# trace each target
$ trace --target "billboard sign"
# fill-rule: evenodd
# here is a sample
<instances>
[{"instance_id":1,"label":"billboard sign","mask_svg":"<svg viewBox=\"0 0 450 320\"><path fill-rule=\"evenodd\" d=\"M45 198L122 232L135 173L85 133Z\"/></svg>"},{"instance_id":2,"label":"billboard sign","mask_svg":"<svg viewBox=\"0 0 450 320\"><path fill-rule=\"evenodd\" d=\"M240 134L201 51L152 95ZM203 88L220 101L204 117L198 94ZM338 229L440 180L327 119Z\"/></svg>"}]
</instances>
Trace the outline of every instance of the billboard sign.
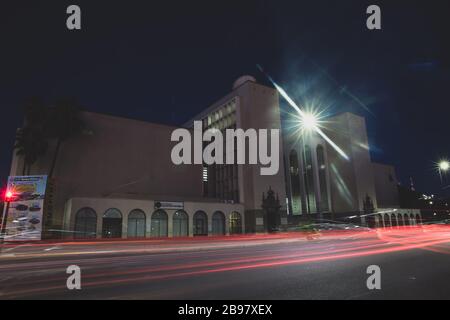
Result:
<instances>
[{"instance_id":1,"label":"billboard sign","mask_svg":"<svg viewBox=\"0 0 450 320\"><path fill-rule=\"evenodd\" d=\"M8 178L7 189L12 195L7 214L5 241L20 241L41 240L44 203L47 180L47 176L12 176Z\"/></svg>"}]
</instances>

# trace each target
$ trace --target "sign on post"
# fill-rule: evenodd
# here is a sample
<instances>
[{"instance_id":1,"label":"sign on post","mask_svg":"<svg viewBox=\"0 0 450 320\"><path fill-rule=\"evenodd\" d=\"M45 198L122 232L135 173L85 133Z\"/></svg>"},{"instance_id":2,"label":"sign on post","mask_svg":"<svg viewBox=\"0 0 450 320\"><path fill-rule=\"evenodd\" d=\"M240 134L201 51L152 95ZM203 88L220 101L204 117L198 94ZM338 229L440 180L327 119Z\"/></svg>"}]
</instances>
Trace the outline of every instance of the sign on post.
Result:
<instances>
[{"instance_id":1,"label":"sign on post","mask_svg":"<svg viewBox=\"0 0 450 320\"><path fill-rule=\"evenodd\" d=\"M47 181L47 176L12 176L8 178L7 190L12 193L12 195L7 214L6 226L5 241L20 241L41 240L44 201Z\"/></svg>"}]
</instances>

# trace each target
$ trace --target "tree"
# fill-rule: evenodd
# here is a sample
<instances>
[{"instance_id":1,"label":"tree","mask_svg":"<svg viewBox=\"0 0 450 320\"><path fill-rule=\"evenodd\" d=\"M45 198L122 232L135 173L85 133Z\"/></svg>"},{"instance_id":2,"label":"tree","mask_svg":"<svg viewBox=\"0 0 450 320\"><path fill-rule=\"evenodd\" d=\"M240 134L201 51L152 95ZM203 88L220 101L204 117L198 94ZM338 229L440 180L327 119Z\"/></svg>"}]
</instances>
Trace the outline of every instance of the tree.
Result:
<instances>
[{"instance_id":1,"label":"tree","mask_svg":"<svg viewBox=\"0 0 450 320\"><path fill-rule=\"evenodd\" d=\"M65 141L78 134L82 133L84 126L80 118L78 103L72 99L62 99L57 102L54 107L49 108L46 124L46 129L48 133L48 137L52 139L56 139L56 145L48 177L52 178L54 172L61 146Z\"/></svg>"},{"instance_id":2,"label":"tree","mask_svg":"<svg viewBox=\"0 0 450 320\"><path fill-rule=\"evenodd\" d=\"M82 132L85 127L79 117L79 108L77 102L73 99L61 99L56 102L54 106L49 107L39 98L33 97L28 100L24 106L25 112L25 118L23 127L19 129L16 134L16 142L15 144L16 154L22 156L24 160L23 175L30 174L31 167L41 156L45 155L48 150L49 144L49 140L56 140L56 145L48 175L50 179L54 172L61 146L65 141Z\"/></svg>"},{"instance_id":3,"label":"tree","mask_svg":"<svg viewBox=\"0 0 450 320\"><path fill-rule=\"evenodd\" d=\"M14 148L17 150L16 154L23 157L24 163L22 175L30 175L31 166L37 161L39 157L45 154L48 148L48 143L46 137L42 128L38 128L29 126L26 126L17 130L16 136L16 140Z\"/></svg>"},{"instance_id":4,"label":"tree","mask_svg":"<svg viewBox=\"0 0 450 320\"><path fill-rule=\"evenodd\" d=\"M22 156L24 160L23 175L30 174L31 167L37 160L41 156L45 154L48 148L47 136L45 131L46 117L46 107L41 99L34 97L27 101L24 108L25 110L25 117L24 126L16 131L16 139L15 146L16 154Z\"/></svg>"}]
</instances>

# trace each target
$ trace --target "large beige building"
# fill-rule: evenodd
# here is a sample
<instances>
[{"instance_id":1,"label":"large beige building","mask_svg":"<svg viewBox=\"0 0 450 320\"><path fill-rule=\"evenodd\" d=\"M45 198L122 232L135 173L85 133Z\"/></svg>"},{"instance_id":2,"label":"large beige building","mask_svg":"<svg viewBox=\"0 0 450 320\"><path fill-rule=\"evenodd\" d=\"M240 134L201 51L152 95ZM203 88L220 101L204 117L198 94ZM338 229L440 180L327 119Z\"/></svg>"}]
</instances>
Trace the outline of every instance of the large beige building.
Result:
<instances>
[{"instance_id":1,"label":"large beige building","mask_svg":"<svg viewBox=\"0 0 450 320\"><path fill-rule=\"evenodd\" d=\"M235 82L231 92L188 122L182 127L191 129L195 120L202 121L203 129L215 128L223 131L228 128L255 129L280 129L279 172L274 175L260 175L260 164L236 164L214 165L191 164L175 165L171 159L171 151L175 143L170 140L174 127L82 111L81 116L88 130L81 135L65 142L60 151L54 174L55 189L51 212L51 225L53 229L63 229L65 235L79 237L154 237L239 234L245 232L262 232L267 230L269 217L262 207L263 194L272 189L280 202L279 214L281 227L298 223L302 220L321 218L331 219L361 213L364 209L364 201L369 196L375 208L396 206L395 172L392 167L371 163L364 118L350 113L344 113L327 120L326 134L344 150L349 159L344 159L320 137L312 134L299 140L283 127L280 115L280 97L275 89L259 84L251 76L243 76ZM32 166L31 175L48 174L52 155L51 151ZM14 154L10 175L18 175L22 172L23 160ZM384 180L385 175L393 178Z\"/></svg>"}]
</instances>

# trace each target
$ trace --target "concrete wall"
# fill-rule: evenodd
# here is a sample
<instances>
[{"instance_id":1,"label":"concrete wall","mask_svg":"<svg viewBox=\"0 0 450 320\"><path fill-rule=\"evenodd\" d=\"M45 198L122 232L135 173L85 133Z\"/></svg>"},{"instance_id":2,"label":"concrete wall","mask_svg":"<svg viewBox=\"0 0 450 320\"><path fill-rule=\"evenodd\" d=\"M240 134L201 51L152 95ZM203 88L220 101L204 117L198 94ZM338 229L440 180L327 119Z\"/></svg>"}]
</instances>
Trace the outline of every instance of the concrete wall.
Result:
<instances>
[{"instance_id":1,"label":"concrete wall","mask_svg":"<svg viewBox=\"0 0 450 320\"><path fill-rule=\"evenodd\" d=\"M171 160L171 150L174 144L170 140L171 134L176 127L167 126L88 112L82 112L82 119L91 133L79 135L62 144L54 174L56 185L56 192L54 201L55 209L53 216L53 224L59 225L62 223L64 206L69 198L78 197L106 197L111 194L118 193L129 194L164 195L182 195L188 197L202 197L202 165L174 165ZM53 144L45 157L41 159L32 167L31 174L48 174L54 149ZM14 157L12 167L15 175L21 175L22 162L20 158Z\"/></svg>"},{"instance_id":2,"label":"concrete wall","mask_svg":"<svg viewBox=\"0 0 450 320\"><path fill-rule=\"evenodd\" d=\"M362 211L364 198L368 195L372 200L376 208L377 206L373 169L370 157L366 126L364 118L350 113L343 113L331 118L327 122L326 134L345 152L349 159L347 160L331 147L327 148L328 159L330 168L331 194L333 209L334 212L343 212Z\"/></svg>"},{"instance_id":3,"label":"concrete wall","mask_svg":"<svg viewBox=\"0 0 450 320\"><path fill-rule=\"evenodd\" d=\"M247 210L254 210L261 209L262 199L263 192L267 192L270 186L279 197L282 210L286 209L285 202L286 196L286 192L284 176L285 172L283 156L284 152L282 138L280 114L279 101L279 97L276 90L253 82L247 82L235 90L240 98L238 113L239 113L237 126L245 130L252 128L257 130L264 129L268 129L268 137L270 141L269 133L271 129L278 129L280 134L278 142L279 148L278 160L279 164L279 169L276 175L261 175L260 172L261 165L242 165L243 175L243 202ZM272 150L269 146L268 151Z\"/></svg>"},{"instance_id":4,"label":"concrete wall","mask_svg":"<svg viewBox=\"0 0 450 320\"><path fill-rule=\"evenodd\" d=\"M398 182L396 176L395 169L393 166L377 163L372 163L374 172L375 185L378 207L381 208L399 208L399 203Z\"/></svg>"}]
</instances>

